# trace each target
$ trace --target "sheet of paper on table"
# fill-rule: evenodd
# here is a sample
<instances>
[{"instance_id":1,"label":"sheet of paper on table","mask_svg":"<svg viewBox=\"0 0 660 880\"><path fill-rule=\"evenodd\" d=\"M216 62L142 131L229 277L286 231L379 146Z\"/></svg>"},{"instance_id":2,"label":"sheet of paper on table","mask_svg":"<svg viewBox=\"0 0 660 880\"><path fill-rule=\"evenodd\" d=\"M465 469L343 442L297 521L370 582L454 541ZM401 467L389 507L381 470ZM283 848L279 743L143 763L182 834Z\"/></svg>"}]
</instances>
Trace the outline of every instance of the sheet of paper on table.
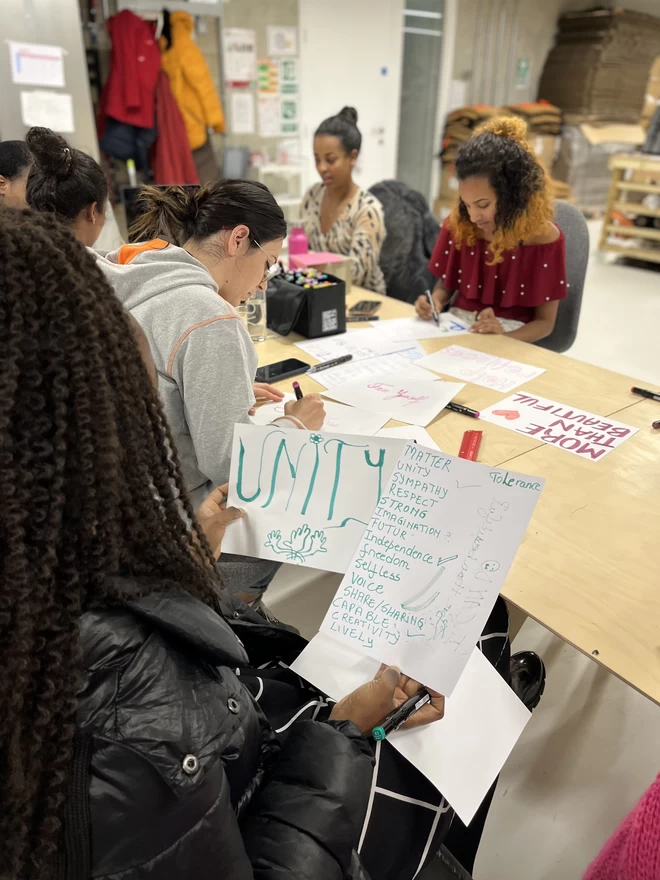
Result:
<instances>
[{"instance_id":1,"label":"sheet of paper on table","mask_svg":"<svg viewBox=\"0 0 660 880\"><path fill-rule=\"evenodd\" d=\"M436 377L431 373L415 366L417 362L425 356L425 352L418 343L413 343L412 347L404 349L396 353L356 360L312 374L314 379L327 389L338 387L361 379L393 373L400 375L411 368L419 370L419 376L433 381Z\"/></svg>"},{"instance_id":2,"label":"sheet of paper on table","mask_svg":"<svg viewBox=\"0 0 660 880\"><path fill-rule=\"evenodd\" d=\"M392 341L418 340L438 338L445 338L465 334L470 329L466 323L448 313L442 313L439 327L434 321L426 321L417 317L412 317L393 319L375 325L378 331Z\"/></svg>"},{"instance_id":3,"label":"sheet of paper on table","mask_svg":"<svg viewBox=\"0 0 660 880\"><path fill-rule=\"evenodd\" d=\"M360 380L327 390L324 395L360 409L383 413L394 419L423 427L429 424L438 414L464 387L463 383L435 381L428 372L424 378L419 378L408 369L405 373L383 374Z\"/></svg>"},{"instance_id":4,"label":"sheet of paper on table","mask_svg":"<svg viewBox=\"0 0 660 880\"><path fill-rule=\"evenodd\" d=\"M409 441L413 441L428 448L440 451L439 447L425 428L415 425L403 425L389 428L385 427L378 431L377 436L393 438L398 438Z\"/></svg>"},{"instance_id":5,"label":"sheet of paper on table","mask_svg":"<svg viewBox=\"0 0 660 880\"><path fill-rule=\"evenodd\" d=\"M480 415L481 419L570 452L591 461L598 461L622 443L637 433L638 429L619 422L605 416L601 416L524 392L518 392L482 411Z\"/></svg>"},{"instance_id":6,"label":"sheet of paper on table","mask_svg":"<svg viewBox=\"0 0 660 880\"><path fill-rule=\"evenodd\" d=\"M447 696L452 693L499 593L529 523L544 483L542 479L503 471L408 443L394 465L392 476L385 488L320 629L382 662L400 666L410 676Z\"/></svg>"},{"instance_id":7,"label":"sheet of paper on table","mask_svg":"<svg viewBox=\"0 0 660 880\"><path fill-rule=\"evenodd\" d=\"M419 364L427 369L498 391L507 392L512 390L544 373L544 369L525 364L456 345L451 345L422 359Z\"/></svg>"},{"instance_id":8,"label":"sheet of paper on table","mask_svg":"<svg viewBox=\"0 0 660 880\"><path fill-rule=\"evenodd\" d=\"M410 731L399 731L388 737L388 742L428 778L452 806L464 823L470 822L532 715L478 649L474 648L454 692L446 701L444 718L439 722ZM372 679L380 666L380 662L320 632L293 663L292 670L336 701Z\"/></svg>"},{"instance_id":9,"label":"sheet of paper on table","mask_svg":"<svg viewBox=\"0 0 660 880\"><path fill-rule=\"evenodd\" d=\"M358 410L354 408L330 401L324 401L326 416L321 430L328 432L358 435L375 436L388 420L388 415ZM253 423L259 425L267 425L275 419L284 415L284 408L286 403L295 400L295 394L286 394L282 402L264 404L259 407L255 415L251 417Z\"/></svg>"},{"instance_id":10,"label":"sheet of paper on table","mask_svg":"<svg viewBox=\"0 0 660 880\"><path fill-rule=\"evenodd\" d=\"M323 362L352 353L354 361L394 353L412 347L409 340L396 343L384 336L374 329L361 328L346 333L315 339L296 342L296 346L308 354Z\"/></svg>"},{"instance_id":11,"label":"sheet of paper on table","mask_svg":"<svg viewBox=\"0 0 660 880\"><path fill-rule=\"evenodd\" d=\"M338 572L346 571L401 451L406 445L405 440L283 429L278 427L237 424L234 431L228 503L246 510L246 516L232 524L223 541L223 551Z\"/></svg>"}]
</instances>

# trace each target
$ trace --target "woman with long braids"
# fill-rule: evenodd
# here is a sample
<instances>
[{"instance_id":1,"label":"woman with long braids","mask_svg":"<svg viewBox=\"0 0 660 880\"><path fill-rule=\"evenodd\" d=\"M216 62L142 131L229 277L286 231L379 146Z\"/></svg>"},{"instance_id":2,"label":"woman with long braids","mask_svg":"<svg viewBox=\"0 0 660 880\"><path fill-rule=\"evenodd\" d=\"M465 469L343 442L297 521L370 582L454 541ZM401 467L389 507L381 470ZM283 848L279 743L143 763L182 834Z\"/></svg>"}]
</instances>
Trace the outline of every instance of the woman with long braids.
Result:
<instances>
[{"instance_id":1,"label":"woman with long braids","mask_svg":"<svg viewBox=\"0 0 660 880\"><path fill-rule=\"evenodd\" d=\"M523 341L535 342L549 335L555 326L559 303L568 293L565 264L565 243L563 234L553 222L553 206L546 173L533 154L526 140L526 124L519 118L496 117L482 126L469 141L461 145L457 154L458 204L443 226L429 264L430 271L438 279L433 292L434 304L439 311L449 304L451 312L465 321L474 334L504 334ZM432 310L427 298L421 295L415 304L418 314L429 321L432 317Z\"/></svg>"},{"instance_id":2,"label":"woman with long braids","mask_svg":"<svg viewBox=\"0 0 660 880\"><path fill-rule=\"evenodd\" d=\"M331 708L319 699L287 725L286 739L275 734L262 711L265 671L251 674L250 667L293 656L303 645L301 637L272 625L220 589L214 562L223 528L232 515L207 498L200 524L187 501L174 447L157 394L131 334L127 317L91 256L58 221L32 212L0 212L0 649L0 879L5 880L63 880L111 877L115 880L249 880L254 877L306 877L322 880L364 877L357 848L371 788L372 751L364 734L419 686L391 667ZM442 717L442 697L437 696L412 721L427 723ZM299 707L309 699L296 676L295 685L279 682L278 695L296 693ZM402 878L395 858L387 854L393 870L376 876Z\"/></svg>"}]
</instances>

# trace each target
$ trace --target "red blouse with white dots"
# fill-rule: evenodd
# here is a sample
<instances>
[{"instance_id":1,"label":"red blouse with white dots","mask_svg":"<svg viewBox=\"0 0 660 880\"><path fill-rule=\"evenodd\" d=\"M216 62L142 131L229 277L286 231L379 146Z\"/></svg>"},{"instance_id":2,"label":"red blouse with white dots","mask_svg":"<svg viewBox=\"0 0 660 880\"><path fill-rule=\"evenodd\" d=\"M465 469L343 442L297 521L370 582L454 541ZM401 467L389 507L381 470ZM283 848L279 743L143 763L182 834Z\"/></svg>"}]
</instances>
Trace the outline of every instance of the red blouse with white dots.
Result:
<instances>
[{"instance_id":1,"label":"red blouse with white dots","mask_svg":"<svg viewBox=\"0 0 660 880\"><path fill-rule=\"evenodd\" d=\"M526 323L534 319L534 309L547 302L564 299L568 295L565 266L565 239L560 229L559 239L550 244L522 245L503 253L503 262L487 266L491 258L486 240L479 240L472 246L463 243L458 249L453 240L453 233L445 220L429 264L430 272L440 279L445 290L459 293L452 306L470 311L492 307L497 318L512 319Z\"/></svg>"}]
</instances>

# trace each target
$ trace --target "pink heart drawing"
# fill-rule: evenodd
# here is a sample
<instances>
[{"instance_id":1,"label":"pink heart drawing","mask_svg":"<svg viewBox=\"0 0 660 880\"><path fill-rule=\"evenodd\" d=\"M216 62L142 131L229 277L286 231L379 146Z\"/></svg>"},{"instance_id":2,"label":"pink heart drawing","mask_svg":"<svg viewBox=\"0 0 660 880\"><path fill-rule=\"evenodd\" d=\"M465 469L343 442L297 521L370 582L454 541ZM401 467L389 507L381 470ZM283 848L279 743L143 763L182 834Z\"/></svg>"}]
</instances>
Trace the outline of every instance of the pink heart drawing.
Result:
<instances>
[{"instance_id":1,"label":"pink heart drawing","mask_svg":"<svg viewBox=\"0 0 660 880\"><path fill-rule=\"evenodd\" d=\"M493 415L502 417L508 420L512 420L520 418L520 412L512 410L496 410L492 412Z\"/></svg>"}]
</instances>

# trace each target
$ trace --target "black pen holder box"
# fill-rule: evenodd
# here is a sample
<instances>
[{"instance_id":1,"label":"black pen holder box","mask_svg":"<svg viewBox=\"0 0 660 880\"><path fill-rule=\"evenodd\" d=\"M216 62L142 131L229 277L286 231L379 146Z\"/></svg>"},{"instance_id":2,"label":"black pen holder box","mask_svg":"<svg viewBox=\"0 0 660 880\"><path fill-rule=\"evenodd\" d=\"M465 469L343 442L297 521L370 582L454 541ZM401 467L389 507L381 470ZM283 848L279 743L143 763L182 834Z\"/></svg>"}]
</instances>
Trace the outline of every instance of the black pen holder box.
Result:
<instances>
[{"instance_id":1,"label":"black pen holder box","mask_svg":"<svg viewBox=\"0 0 660 880\"><path fill-rule=\"evenodd\" d=\"M309 339L334 335L346 332L346 289L344 281L335 276L327 274L326 279L331 284L326 287L306 288L276 277L269 285L267 293L267 326L274 332L284 336L293 331Z\"/></svg>"}]
</instances>

